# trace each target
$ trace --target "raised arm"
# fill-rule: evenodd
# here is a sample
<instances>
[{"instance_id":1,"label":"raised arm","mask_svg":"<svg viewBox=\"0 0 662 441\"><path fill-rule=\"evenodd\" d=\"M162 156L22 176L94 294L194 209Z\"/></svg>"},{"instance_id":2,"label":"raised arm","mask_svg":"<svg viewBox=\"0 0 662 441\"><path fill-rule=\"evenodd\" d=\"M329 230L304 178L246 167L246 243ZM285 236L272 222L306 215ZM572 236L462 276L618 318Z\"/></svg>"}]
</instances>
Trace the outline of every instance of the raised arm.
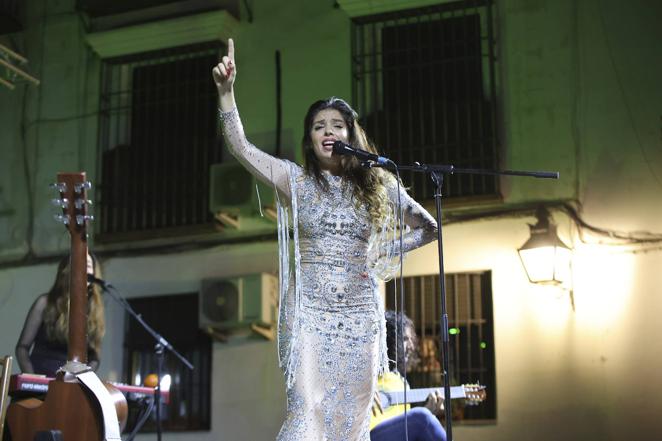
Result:
<instances>
[{"instance_id":1,"label":"raised arm","mask_svg":"<svg viewBox=\"0 0 662 441\"><path fill-rule=\"evenodd\" d=\"M276 188L281 194L290 200L289 177L289 168L286 162L270 155L257 148L247 140L236 105L233 88L237 73L233 39L228 39L228 53L213 69L213 76L219 95L219 109L223 132L229 150L246 169L262 181Z\"/></svg>"}]
</instances>

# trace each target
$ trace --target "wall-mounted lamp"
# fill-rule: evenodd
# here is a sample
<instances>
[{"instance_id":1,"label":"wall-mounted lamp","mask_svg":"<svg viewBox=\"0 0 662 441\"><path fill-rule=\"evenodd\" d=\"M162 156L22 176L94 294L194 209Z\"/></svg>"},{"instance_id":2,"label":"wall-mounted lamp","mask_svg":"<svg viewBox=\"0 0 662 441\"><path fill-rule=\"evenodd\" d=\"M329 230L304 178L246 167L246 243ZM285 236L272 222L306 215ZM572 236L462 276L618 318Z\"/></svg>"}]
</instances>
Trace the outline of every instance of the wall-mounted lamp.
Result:
<instances>
[{"instance_id":1,"label":"wall-mounted lamp","mask_svg":"<svg viewBox=\"0 0 662 441\"><path fill-rule=\"evenodd\" d=\"M541 207L536 211L537 223L533 225L529 224L531 237L517 250L530 282L540 284L564 285L570 282L571 249L561 241L556 232L556 225L550 223L550 214L546 209Z\"/></svg>"}]
</instances>

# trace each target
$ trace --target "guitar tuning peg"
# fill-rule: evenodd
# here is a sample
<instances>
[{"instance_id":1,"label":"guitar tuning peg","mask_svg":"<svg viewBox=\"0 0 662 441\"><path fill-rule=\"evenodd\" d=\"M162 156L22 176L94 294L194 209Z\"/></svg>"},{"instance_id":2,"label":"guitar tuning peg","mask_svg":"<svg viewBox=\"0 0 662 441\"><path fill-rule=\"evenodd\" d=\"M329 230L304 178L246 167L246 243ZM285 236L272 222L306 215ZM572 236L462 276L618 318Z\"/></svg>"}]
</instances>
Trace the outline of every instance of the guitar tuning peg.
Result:
<instances>
[{"instance_id":1,"label":"guitar tuning peg","mask_svg":"<svg viewBox=\"0 0 662 441\"><path fill-rule=\"evenodd\" d=\"M67 207L68 203L68 199L66 198L53 198L55 199L51 199L51 203L55 206L63 209Z\"/></svg>"},{"instance_id":2,"label":"guitar tuning peg","mask_svg":"<svg viewBox=\"0 0 662 441\"><path fill-rule=\"evenodd\" d=\"M49 185L49 187L56 190L61 193L65 193L67 190L67 184L63 182L56 182L58 183L53 183Z\"/></svg>"},{"instance_id":3,"label":"guitar tuning peg","mask_svg":"<svg viewBox=\"0 0 662 441\"><path fill-rule=\"evenodd\" d=\"M83 181L85 182L78 183L74 185L74 190L76 193L80 193L84 190L91 189L91 182L89 181Z\"/></svg>"},{"instance_id":4,"label":"guitar tuning peg","mask_svg":"<svg viewBox=\"0 0 662 441\"><path fill-rule=\"evenodd\" d=\"M93 205L92 201L88 199L81 199L79 198L75 200L75 205L76 209L81 209L86 205L90 206Z\"/></svg>"},{"instance_id":5,"label":"guitar tuning peg","mask_svg":"<svg viewBox=\"0 0 662 441\"><path fill-rule=\"evenodd\" d=\"M94 216L92 215L77 215L76 218L77 225L82 226L86 222L94 221Z\"/></svg>"},{"instance_id":6,"label":"guitar tuning peg","mask_svg":"<svg viewBox=\"0 0 662 441\"><path fill-rule=\"evenodd\" d=\"M69 223L69 217L61 214L56 214L58 215L54 215L54 219L59 222L65 225L68 225Z\"/></svg>"}]
</instances>

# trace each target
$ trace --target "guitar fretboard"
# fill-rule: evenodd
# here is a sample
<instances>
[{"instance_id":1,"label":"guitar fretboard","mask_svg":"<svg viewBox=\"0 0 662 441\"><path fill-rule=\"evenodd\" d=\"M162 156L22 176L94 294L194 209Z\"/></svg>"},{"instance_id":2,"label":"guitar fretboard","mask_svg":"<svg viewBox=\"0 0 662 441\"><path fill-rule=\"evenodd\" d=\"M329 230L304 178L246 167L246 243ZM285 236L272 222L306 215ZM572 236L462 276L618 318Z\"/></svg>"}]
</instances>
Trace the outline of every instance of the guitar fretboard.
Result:
<instances>
[{"instance_id":1,"label":"guitar fretboard","mask_svg":"<svg viewBox=\"0 0 662 441\"><path fill-rule=\"evenodd\" d=\"M422 388L418 389L407 389L407 403L417 403L426 401L430 393L438 390L443 395L444 393L443 388ZM380 393L387 397L382 399L382 402L390 403L389 405L404 403L405 394L404 391L393 391L385 392L381 391ZM451 395L451 399L463 398L467 397L463 386L454 386L450 388Z\"/></svg>"}]
</instances>

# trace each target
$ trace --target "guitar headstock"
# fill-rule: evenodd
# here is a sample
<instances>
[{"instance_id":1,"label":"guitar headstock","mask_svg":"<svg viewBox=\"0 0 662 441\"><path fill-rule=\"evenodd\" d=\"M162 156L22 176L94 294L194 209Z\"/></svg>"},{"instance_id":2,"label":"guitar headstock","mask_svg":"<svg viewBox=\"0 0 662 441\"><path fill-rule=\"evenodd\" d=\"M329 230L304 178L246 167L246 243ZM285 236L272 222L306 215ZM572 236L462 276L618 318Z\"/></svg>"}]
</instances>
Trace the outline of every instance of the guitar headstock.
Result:
<instances>
[{"instance_id":1,"label":"guitar headstock","mask_svg":"<svg viewBox=\"0 0 662 441\"><path fill-rule=\"evenodd\" d=\"M486 387L477 383L472 384L463 384L462 386L464 390L465 396L465 404L469 406L477 405L486 399Z\"/></svg>"},{"instance_id":2,"label":"guitar headstock","mask_svg":"<svg viewBox=\"0 0 662 441\"><path fill-rule=\"evenodd\" d=\"M86 238L87 232L87 222L94 220L93 216L88 214L88 207L92 203L87 197L87 190L91 188L91 183L86 180L85 172L78 172L76 173L58 173L57 178L57 183L51 185L59 192L59 198L53 199L53 204L63 209L61 214L55 215L55 219L65 225L72 237L79 235L83 238Z\"/></svg>"}]
</instances>

